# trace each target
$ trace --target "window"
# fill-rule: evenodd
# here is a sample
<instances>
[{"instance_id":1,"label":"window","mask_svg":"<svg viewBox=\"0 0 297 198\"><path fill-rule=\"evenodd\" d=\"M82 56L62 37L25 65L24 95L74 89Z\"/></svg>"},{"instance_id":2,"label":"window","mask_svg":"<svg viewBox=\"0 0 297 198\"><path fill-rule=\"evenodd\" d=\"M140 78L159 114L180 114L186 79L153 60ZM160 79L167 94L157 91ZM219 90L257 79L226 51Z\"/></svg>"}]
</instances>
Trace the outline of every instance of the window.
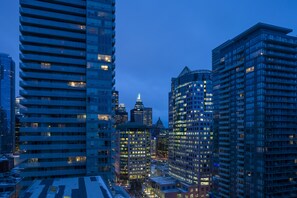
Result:
<instances>
[{"instance_id":1,"label":"window","mask_svg":"<svg viewBox=\"0 0 297 198\"><path fill-rule=\"evenodd\" d=\"M254 70L254 66L253 66L251 67L250 67L246 69L246 73L253 72Z\"/></svg>"},{"instance_id":2,"label":"window","mask_svg":"<svg viewBox=\"0 0 297 198\"><path fill-rule=\"evenodd\" d=\"M86 86L86 83L82 82L68 82L68 86L73 87L81 87L82 88Z\"/></svg>"},{"instance_id":3,"label":"window","mask_svg":"<svg viewBox=\"0 0 297 198\"><path fill-rule=\"evenodd\" d=\"M111 118L110 117L109 115L99 114L98 115L98 119L101 120L107 121Z\"/></svg>"},{"instance_id":4,"label":"window","mask_svg":"<svg viewBox=\"0 0 297 198\"><path fill-rule=\"evenodd\" d=\"M101 65L101 69L107 71L108 70L108 66L106 65Z\"/></svg>"},{"instance_id":5,"label":"window","mask_svg":"<svg viewBox=\"0 0 297 198\"><path fill-rule=\"evenodd\" d=\"M43 62L41 64L41 68L46 69L50 69L51 67L51 63Z\"/></svg>"},{"instance_id":6,"label":"window","mask_svg":"<svg viewBox=\"0 0 297 198\"><path fill-rule=\"evenodd\" d=\"M111 56L107 55L98 54L98 60L101 61L111 62Z\"/></svg>"}]
</instances>

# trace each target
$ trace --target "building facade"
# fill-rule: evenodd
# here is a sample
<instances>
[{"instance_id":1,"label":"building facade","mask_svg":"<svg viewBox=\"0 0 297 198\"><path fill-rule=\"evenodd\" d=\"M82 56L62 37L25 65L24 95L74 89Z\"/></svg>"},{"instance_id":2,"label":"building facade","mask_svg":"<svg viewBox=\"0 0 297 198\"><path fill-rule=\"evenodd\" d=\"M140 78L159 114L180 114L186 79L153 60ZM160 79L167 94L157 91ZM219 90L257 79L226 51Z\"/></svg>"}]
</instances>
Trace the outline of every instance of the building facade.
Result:
<instances>
[{"instance_id":1,"label":"building facade","mask_svg":"<svg viewBox=\"0 0 297 198\"><path fill-rule=\"evenodd\" d=\"M215 120L214 125L218 156L218 172L219 178L218 197L256 197L260 198L277 197L297 197L297 177L296 173L297 167L297 102L296 98L297 94L297 38L289 35L292 30L271 25L259 23L234 38L219 46L213 50L213 71Z\"/></svg>"},{"instance_id":2,"label":"building facade","mask_svg":"<svg viewBox=\"0 0 297 198\"><path fill-rule=\"evenodd\" d=\"M150 171L151 159L150 146L150 131L148 126L142 124L136 123L128 122L117 127L118 142L117 146L118 150L117 155L116 165L117 181L122 184L129 185L133 182L142 182L149 177Z\"/></svg>"},{"instance_id":3,"label":"building facade","mask_svg":"<svg viewBox=\"0 0 297 198\"><path fill-rule=\"evenodd\" d=\"M11 57L6 54L0 53L0 153L10 153L14 151L14 136L15 132L14 128L15 122L15 115L14 111L15 105L15 64Z\"/></svg>"},{"instance_id":4,"label":"building facade","mask_svg":"<svg viewBox=\"0 0 297 198\"><path fill-rule=\"evenodd\" d=\"M112 92L114 88L115 66L114 62L115 28L115 0L84 0L66 1L20 0L20 47L21 89L20 94L24 99L20 102L25 108L22 112L24 116L21 120L20 137L21 150L26 150L20 157L26 160L23 173L24 185L28 185L35 179L70 177L89 175L99 175L113 183L114 173L113 175L114 153L113 143L114 133L112 118L113 113Z\"/></svg>"},{"instance_id":5,"label":"building facade","mask_svg":"<svg viewBox=\"0 0 297 198\"><path fill-rule=\"evenodd\" d=\"M169 113L173 119L169 121L172 123L172 130L169 134L169 174L173 177L181 181L198 187L198 197L205 197L209 192L211 184L210 159L211 159L212 147L211 143L212 139L212 113L213 109L212 100L212 81L211 72L207 70L202 70L192 71L186 66L177 78L172 78L171 84L170 101Z\"/></svg>"}]
</instances>

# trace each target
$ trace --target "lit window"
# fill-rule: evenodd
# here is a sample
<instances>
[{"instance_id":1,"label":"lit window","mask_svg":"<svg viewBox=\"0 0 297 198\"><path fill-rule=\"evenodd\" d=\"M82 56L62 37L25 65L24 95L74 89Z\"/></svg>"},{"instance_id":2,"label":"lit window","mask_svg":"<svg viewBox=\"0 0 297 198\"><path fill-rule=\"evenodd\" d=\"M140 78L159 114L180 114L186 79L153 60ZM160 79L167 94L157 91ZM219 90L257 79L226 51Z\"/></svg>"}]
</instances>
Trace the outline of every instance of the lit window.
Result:
<instances>
[{"instance_id":1,"label":"lit window","mask_svg":"<svg viewBox=\"0 0 297 198\"><path fill-rule=\"evenodd\" d=\"M80 119L86 119L86 115L84 114L80 115L77 115L77 118Z\"/></svg>"},{"instance_id":2,"label":"lit window","mask_svg":"<svg viewBox=\"0 0 297 198\"><path fill-rule=\"evenodd\" d=\"M38 127L38 123L31 123L31 127L35 128Z\"/></svg>"},{"instance_id":3,"label":"lit window","mask_svg":"<svg viewBox=\"0 0 297 198\"><path fill-rule=\"evenodd\" d=\"M101 61L111 62L111 56L107 55L104 55L98 54L98 60Z\"/></svg>"},{"instance_id":4,"label":"lit window","mask_svg":"<svg viewBox=\"0 0 297 198\"><path fill-rule=\"evenodd\" d=\"M101 65L101 69L106 71L107 69L108 71L108 66L106 65Z\"/></svg>"},{"instance_id":5,"label":"lit window","mask_svg":"<svg viewBox=\"0 0 297 198\"><path fill-rule=\"evenodd\" d=\"M246 73L253 72L254 70L254 66L253 66L251 67L250 67L246 69Z\"/></svg>"},{"instance_id":6,"label":"lit window","mask_svg":"<svg viewBox=\"0 0 297 198\"><path fill-rule=\"evenodd\" d=\"M110 116L109 115L99 114L98 117L99 121L100 120L108 121L110 118Z\"/></svg>"},{"instance_id":7,"label":"lit window","mask_svg":"<svg viewBox=\"0 0 297 198\"><path fill-rule=\"evenodd\" d=\"M86 28L87 27L83 25L79 25L79 27L81 30L85 30Z\"/></svg>"},{"instance_id":8,"label":"lit window","mask_svg":"<svg viewBox=\"0 0 297 198\"><path fill-rule=\"evenodd\" d=\"M82 82L68 82L68 86L73 87L81 87L82 88L86 86L86 83Z\"/></svg>"},{"instance_id":9,"label":"lit window","mask_svg":"<svg viewBox=\"0 0 297 198\"><path fill-rule=\"evenodd\" d=\"M50 69L51 67L51 63L43 62L41 64L41 68L46 69Z\"/></svg>"}]
</instances>

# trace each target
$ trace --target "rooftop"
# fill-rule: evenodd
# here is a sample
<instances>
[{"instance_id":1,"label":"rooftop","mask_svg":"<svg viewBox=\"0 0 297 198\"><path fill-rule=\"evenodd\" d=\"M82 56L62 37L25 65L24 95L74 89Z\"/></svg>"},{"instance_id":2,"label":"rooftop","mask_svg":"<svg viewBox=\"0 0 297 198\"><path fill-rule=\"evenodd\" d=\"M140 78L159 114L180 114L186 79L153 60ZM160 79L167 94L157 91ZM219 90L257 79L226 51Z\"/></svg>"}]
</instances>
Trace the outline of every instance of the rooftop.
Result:
<instances>
[{"instance_id":1,"label":"rooftop","mask_svg":"<svg viewBox=\"0 0 297 198\"><path fill-rule=\"evenodd\" d=\"M159 176L161 177L153 177L149 179L161 185L177 184L175 183L177 183L176 179L175 179L171 177L165 177Z\"/></svg>"},{"instance_id":2,"label":"rooftop","mask_svg":"<svg viewBox=\"0 0 297 198\"><path fill-rule=\"evenodd\" d=\"M269 24L263 23L257 23L257 24L251 27L245 31L238 35L232 39L231 39L220 45L213 50L215 50L226 47L227 46L239 40L244 38L253 33L262 29L269 30L276 32L278 32L284 34L288 34L293 31L292 29L281 27Z\"/></svg>"},{"instance_id":3,"label":"rooftop","mask_svg":"<svg viewBox=\"0 0 297 198\"><path fill-rule=\"evenodd\" d=\"M97 197L104 198L112 198L112 196L104 182L100 176L93 176L89 177L82 177L70 178L56 179L36 180L28 189L24 194L24 198L36 198L40 197L55 198L93 198Z\"/></svg>"}]
</instances>

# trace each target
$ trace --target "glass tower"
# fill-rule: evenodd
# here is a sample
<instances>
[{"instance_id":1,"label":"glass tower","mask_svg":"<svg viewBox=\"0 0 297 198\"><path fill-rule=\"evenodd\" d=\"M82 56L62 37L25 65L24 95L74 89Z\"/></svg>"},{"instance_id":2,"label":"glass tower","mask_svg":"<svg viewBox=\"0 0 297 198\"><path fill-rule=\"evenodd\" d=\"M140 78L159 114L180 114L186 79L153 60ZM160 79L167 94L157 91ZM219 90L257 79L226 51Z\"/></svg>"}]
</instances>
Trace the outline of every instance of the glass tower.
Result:
<instances>
[{"instance_id":1,"label":"glass tower","mask_svg":"<svg viewBox=\"0 0 297 198\"><path fill-rule=\"evenodd\" d=\"M218 170L219 181L218 190L218 197L255 197L259 198L270 197L297 197L297 191L297 102L297 38L289 35L292 30L285 28L259 23L213 50L213 72L214 94L214 129L216 141L216 149L219 163Z\"/></svg>"},{"instance_id":2,"label":"glass tower","mask_svg":"<svg viewBox=\"0 0 297 198\"><path fill-rule=\"evenodd\" d=\"M113 113L112 92L114 88L115 66L114 62L115 28L115 0L61 0L57 1L37 0L20 0L20 47L21 89L20 94L24 98L21 102L24 107L20 137L21 150L25 150L21 157L25 159L23 175L25 186L35 179L67 177L86 175L99 175L112 182L114 177L114 146L112 120Z\"/></svg>"},{"instance_id":3,"label":"glass tower","mask_svg":"<svg viewBox=\"0 0 297 198\"><path fill-rule=\"evenodd\" d=\"M177 78L172 78L171 85L171 89L169 101L169 113L171 118L172 128L169 132L169 174L180 181L188 184L197 186L199 197L206 196L210 189L211 181L210 167L212 130L212 82L211 71L203 70L192 71L186 66Z\"/></svg>"},{"instance_id":4,"label":"glass tower","mask_svg":"<svg viewBox=\"0 0 297 198\"><path fill-rule=\"evenodd\" d=\"M14 111L15 105L15 64L11 57L6 54L0 53L0 153L9 153L13 152L14 148L14 136L15 132L14 128L15 122L15 109Z\"/></svg>"}]
</instances>

